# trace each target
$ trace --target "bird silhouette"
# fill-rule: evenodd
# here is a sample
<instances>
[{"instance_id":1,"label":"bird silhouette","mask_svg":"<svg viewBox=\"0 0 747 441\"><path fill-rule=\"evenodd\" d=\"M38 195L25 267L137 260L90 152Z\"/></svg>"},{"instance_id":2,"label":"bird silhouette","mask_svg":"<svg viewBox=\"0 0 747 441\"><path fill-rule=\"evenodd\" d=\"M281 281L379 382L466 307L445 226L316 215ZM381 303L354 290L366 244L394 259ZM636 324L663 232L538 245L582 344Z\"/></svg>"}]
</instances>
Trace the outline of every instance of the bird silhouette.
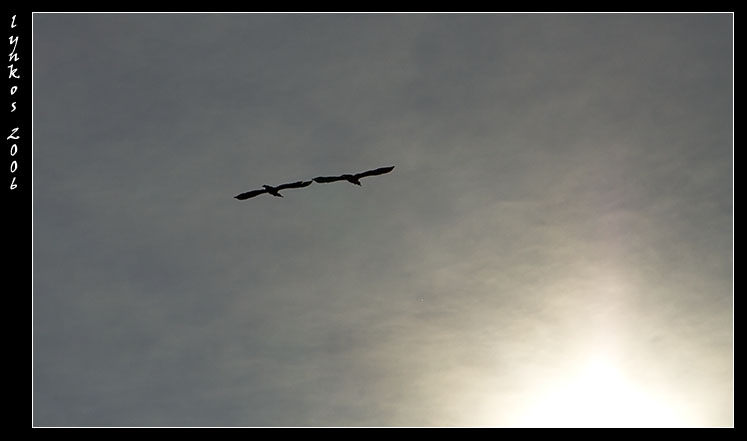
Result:
<instances>
[{"instance_id":1,"label":"bird silhouette","mask_svg":"<svg viewBox=\"0 0 747 441\"><path fill-rule=\"evenodd\" d=\"M291 183L284 184L273 187L268 185L263 185L264 189L259 190L255 190L246 192L233 197L240 200L244 200L266 193L268 193L276 197L284 197L278 192L281 190L299 188L303 188L308 186L312 184L311 180L307 181L299 181Z\"/></svg>"},{"instance_id":2,"label":"bird silhouette","mask_svg":"<svg viewBox=\"0 0 747 441\"><path fill-rule=\"evenodd\" d=\"M313 178L313 181L319 183L329 183L344 180L356 185L361 185L360 180L365 177L381 175L391 172L396 167L391 166L389 167L384 167L355 174L345 174L338 176L322 176Z\"/></svg>"}]
</instances>

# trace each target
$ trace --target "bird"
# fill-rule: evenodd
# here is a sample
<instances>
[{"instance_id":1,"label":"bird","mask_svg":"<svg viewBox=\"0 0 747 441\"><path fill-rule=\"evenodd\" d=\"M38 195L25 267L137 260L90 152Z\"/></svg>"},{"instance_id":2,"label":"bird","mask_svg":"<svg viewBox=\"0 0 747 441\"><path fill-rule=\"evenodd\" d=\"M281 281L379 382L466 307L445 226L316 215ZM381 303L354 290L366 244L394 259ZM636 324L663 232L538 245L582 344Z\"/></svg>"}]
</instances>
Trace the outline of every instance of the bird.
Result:
<instances>
[{"instance_id":1,"label":"bird","mask_svg":"<svg viewBox=\"0 0 747 441\"><path fill-rule=\"evenodd\" d=\"M279 192L280 190L298 188L303 188L308 186L312 184L311 180L307 181L299 181L291 183L288 183L276 186L263 185L263 189L254 190L247 192L235 196L233 197L240 200L244 200L266 193L268 193L276 197L283 197Z\"/></svg>"},{"instance_id":2,"label":"bird","mask_svg":"<svg viewBox=\"0 0 747 441\"><path fill-rule=\"evenodd\" d=\"M311 179L315 182L320 183L329 183L344 180L356 185L361 186L360 179L365 177L381 175L391 172L396 167L392 166L384 167L355 174L345 174L338 176L322 176Z\"/></svg>"}]
</instances>

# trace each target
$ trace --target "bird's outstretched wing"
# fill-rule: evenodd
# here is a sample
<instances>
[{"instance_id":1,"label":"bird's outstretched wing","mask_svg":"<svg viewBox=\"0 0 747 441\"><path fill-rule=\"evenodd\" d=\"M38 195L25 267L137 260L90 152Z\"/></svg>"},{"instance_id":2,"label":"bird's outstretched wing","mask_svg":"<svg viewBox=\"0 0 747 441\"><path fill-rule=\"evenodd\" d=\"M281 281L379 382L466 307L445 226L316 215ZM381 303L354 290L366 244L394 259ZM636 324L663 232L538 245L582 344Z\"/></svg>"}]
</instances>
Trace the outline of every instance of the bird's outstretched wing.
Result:
<instances>
[{"instance_id":1,"label":"bird's outstretched wing","mask_svg":"<svg viewBox=\"0 0 747 441\"><path fill-rule=\"evenodd\" d=\"M259 195L267 192L266 188L261 190L255 190L243 193L236 196L233 197L240 200L245 200Z\"/></svg>"},{"instance_id":2,"label":"bird's outstretched wing","mask_svg":"<svg viewBox=\"0 0 747 441\"><path fill-rule=\"evenodd\" d=\"M323 177L319 177L313 178L313 181L319 183L329 183L338 181L345 180L345 178L341 176L321 176Z\"/></svg>"},{"instance_id":3,"label":"bird's outstretched wing","mask_svg":"<svg viewBox=\"0 0 747 441\"><path fill-rule=\"evenodd\" d=\"M312 180L308 180L310 181L299 181L291 183L283 184L276 187L275 187L278 191L280 190L292 188L303 188L308 186L312 184Z\"/></svg>"},{"instance_id":4,"label":"bird's outstretched wing","mask_svg":"<svg viewBox=\"0 0 747 441\"><path fill-rule=\"evenodd\" d=\"M391 167L384 167L355 174L355 178L360 179L364 177L380 175L385 174L390 172L396 167L392 166L389 166Z\"/></svg>"}]
</instances>

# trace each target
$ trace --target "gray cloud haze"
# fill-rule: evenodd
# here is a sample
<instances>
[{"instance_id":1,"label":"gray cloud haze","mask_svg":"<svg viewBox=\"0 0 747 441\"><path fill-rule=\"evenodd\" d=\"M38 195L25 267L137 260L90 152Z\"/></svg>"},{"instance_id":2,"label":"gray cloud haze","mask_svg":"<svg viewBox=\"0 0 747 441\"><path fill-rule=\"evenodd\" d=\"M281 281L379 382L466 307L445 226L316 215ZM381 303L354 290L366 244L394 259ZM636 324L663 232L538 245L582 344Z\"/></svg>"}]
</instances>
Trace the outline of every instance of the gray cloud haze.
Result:
<instances>
[{"instance_id":1,"label":"gray cloud haze","mask_svg":"<svg viewBox=\"0 0 747 441\"><path fill-rule=\"evenodd\" d=\"M654 421L653 425L733 426L733 16L726 14L582 15L507 15L35 14L33 31L34 143L34 424L45 426L472 426L552 425L533 407L582 371L590 359L601 360L676 419ZM284 200L264 195L241 203L232 196L255 188L323 175L359 171L396 164L392 174L366 179L361 188L344 182L284 191ZM640 424L615 407L616 425Z\"/></svg>"}]
</instances>

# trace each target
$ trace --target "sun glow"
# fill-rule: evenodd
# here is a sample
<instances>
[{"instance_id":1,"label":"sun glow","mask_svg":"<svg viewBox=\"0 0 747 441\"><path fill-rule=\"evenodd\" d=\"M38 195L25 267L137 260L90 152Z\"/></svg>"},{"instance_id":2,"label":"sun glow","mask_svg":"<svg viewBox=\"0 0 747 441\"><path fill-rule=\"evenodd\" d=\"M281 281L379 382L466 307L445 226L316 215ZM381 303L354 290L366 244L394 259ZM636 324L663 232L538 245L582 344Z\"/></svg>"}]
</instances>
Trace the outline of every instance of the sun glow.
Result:
<instances>
[{"instance_id":1,"label":"sun glow","mask_svg":"<svg viewBox=\"0 0 747 441\"><path fill-rule=\"evenodd\" d=\"M652 396L630 381L612 364L604 360L591 360L574 376L568 380L537 394L540 398L533 403L521 417L519 425L527 427L678 427L686 425L673 406Z\"/></svg>"}]
</instances>

